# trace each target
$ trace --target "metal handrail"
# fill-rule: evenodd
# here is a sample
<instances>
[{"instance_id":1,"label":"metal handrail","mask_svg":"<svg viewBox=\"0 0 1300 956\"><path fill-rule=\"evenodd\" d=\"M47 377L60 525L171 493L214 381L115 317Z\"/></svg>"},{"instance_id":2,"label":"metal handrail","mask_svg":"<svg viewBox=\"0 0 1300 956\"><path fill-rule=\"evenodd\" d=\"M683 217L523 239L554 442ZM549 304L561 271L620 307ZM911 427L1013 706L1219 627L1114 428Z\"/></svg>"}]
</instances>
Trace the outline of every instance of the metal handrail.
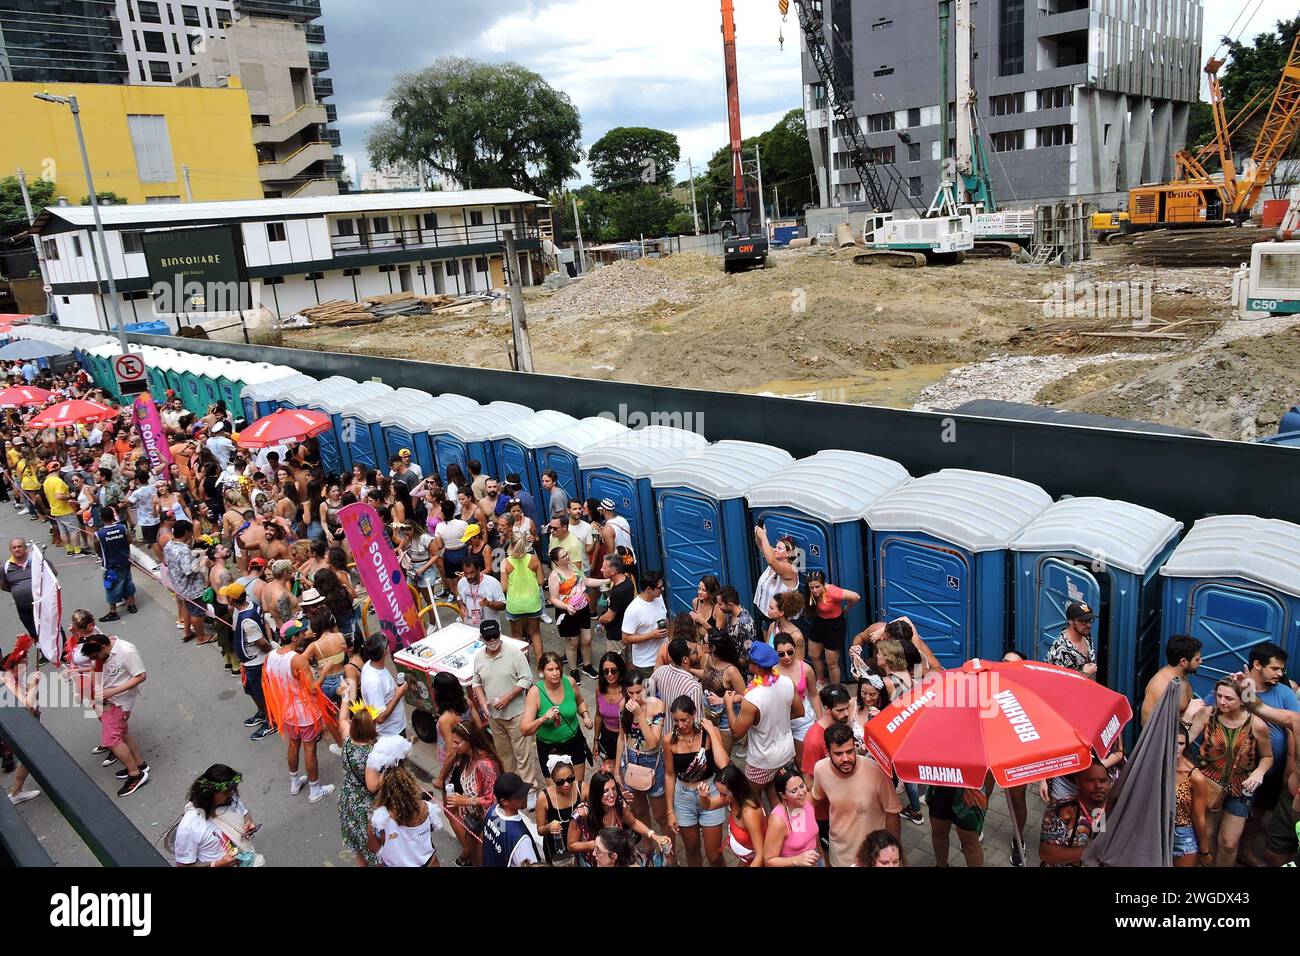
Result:
<instances>
[{"instance_id":1,"label":"metal handrail","mask_svg":"<svg viewBox=\"0 0 1300 956\"><path fill-rule=\"evenodd\" d=\"M51 801L104 866L168 866L167 862L95 781L91 779L59 743L23 706L0 706L0 733ZM22 853L23 857L11 857L17 864L27 860L27 865L46 865L30 853L30 844L12 824L7 815L0 812L0 824L6 849Z\"/></svg>"},{"instance_id":2,"label":"metal handrail","mask_svg":"<svg viewBox=\"0 0 1300 956\"><path fill-rule=\"evenodd\" d=\"M325 104L314 103L305 103L290 113L272 121L267 123L259 123L253 124L252 129L270 128L284 124L305 110L314 107L323 107Z\"/></svg>"},{"instance_id":3,"label":"metal handrail","mask_svg":"<svg viewBox=\"0 0 1300 956\"><path fill-rule=\"evenodd\" d=\"M479 243L498 243L503 241L501 231L503 227L514 229L518 239L539 239L538 226L530 224L485 222L481 225L449 225L432 228L394 229L379 233L362 232L349 236L331 235L331 248L336 253L353 253L412 246L469 245ZM367 216L384 216L383 212L374 212ZM400 214L395 212L388 218L398 218Z\"/></svg>"},{"instance_id":4,"label":"metal handrail","mask_svg":"<svg viewBox=\"0 0 1300 956\"><path fill-rule=\"evenodd\" d=\"M329 143L322 141L314 141L304 145L288 156L283 158L258 163L259 167L271 165L278 165L285 164L291 161L306 150L315 146L323 146L330 147Z\"/></svg>"}]
</instances>

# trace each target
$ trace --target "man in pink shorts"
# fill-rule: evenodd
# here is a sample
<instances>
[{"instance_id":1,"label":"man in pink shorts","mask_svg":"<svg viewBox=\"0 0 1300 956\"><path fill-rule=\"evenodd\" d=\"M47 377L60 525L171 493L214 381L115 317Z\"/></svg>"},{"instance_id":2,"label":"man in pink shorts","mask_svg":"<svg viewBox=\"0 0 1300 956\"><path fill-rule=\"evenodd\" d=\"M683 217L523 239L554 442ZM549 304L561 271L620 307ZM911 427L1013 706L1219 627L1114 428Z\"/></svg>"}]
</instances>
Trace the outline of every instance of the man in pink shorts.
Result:
<instances>
[{"instance_id":1,"label":"man in pink shorts","mask_svg":"<svg viewBox=\"0 0 1300 956\"><path fill-rule=\"evenodd\" d=\"M124 781L118 792L119 797L128 796L149 781L149 770L128 727L130 714L139 696L139 686L148 676L136 647L125 640L99 633L91 633L81 642L80 649L85 657L102 665L94 698L95 703L101 710L101 746L108 748L124 766L116 775Z\"/></svg>"},{"instance_id":2,"label":"man in pink shorts","mask_svg":"<svg viewBox=\"0 0 1300 956\"><path fill-rule=\"evenodd\" d=\"M286 742L291 795L299 794L305 784L309 784L309 803L316 804L335 790L334 784L320 785L316 744L322 731L332 724L331 706L312 681L311 670L303 651L313 637L305 622L292 618L281 627L280 647L267 656L263 669L263 686L269 722L276 727ZM298 775L300 753L304 759L306 774Z\"/></svg>"}]
</instances>

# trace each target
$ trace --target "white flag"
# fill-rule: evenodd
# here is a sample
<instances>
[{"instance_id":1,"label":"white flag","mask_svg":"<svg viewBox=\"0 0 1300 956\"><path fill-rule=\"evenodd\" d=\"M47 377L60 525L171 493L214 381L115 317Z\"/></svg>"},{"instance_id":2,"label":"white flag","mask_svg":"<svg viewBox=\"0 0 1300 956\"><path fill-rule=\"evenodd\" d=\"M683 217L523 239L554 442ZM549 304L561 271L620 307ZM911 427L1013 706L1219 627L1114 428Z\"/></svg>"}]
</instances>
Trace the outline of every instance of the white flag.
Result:
<instances>
[{"instance_id":1,"label":"white flag","mask_svg":"<svg viewBox=\"0 0 1300 956\"><path fill-rule=\"evenodd\" d=\"M44 558L39 547L32 543L31 554L33 608L38 633L34 636L42 653L50 662L57 664L61 661L61 588L53 568Z\"/></svg>"}]
</instances>

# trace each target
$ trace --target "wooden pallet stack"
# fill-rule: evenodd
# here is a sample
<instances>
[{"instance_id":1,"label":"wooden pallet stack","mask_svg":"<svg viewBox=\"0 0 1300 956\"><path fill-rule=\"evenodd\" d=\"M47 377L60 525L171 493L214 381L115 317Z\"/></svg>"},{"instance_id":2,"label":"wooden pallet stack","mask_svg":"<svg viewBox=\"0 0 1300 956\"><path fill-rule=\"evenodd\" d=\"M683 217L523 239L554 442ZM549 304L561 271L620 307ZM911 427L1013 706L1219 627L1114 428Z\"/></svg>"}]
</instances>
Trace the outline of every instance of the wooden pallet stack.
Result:
<instances>
[{"instance_id":1,"label":"wooden pallet stack","mask_svg":"<svg viewBox=\"0 0 1300 956\"><path fill-rule=\"evenodd\" d=\"M301 310L300 314L315 326L344 327L375 324L396 316L426 315L449 306L456 302L455 297L446 295L418 295L411 293L395 293L369 297L361 301L332 300Z\"/></svg>"}]
</instances>

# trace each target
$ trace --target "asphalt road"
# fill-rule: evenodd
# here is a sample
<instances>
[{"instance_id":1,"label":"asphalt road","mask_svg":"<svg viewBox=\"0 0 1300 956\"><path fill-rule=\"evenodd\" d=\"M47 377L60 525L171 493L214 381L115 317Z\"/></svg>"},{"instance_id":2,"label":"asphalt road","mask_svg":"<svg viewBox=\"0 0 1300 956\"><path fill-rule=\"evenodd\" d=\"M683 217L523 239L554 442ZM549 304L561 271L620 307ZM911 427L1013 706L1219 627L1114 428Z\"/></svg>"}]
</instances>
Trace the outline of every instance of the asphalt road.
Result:
<instances>
[{"instance_id":1,"label":"asphalt road","mask_svg":"<svg viewBox=\"0 0 1300 956\"><path fill-rule=\"evenodd\" d=\"M341 844L337 791L314 806L307 802L307 788L291 797L284 743L277 734L253 743L242 723L254 710L239 681L224 670L216 645L182 644L175 623L174 600L161 585L136 569L138 612L103 628L137 645L148 673L130 725L150 767L150 782L125 799L115 797L120 783L113 775L120 765L104 768L90 750L98 743L99 725L80 708L43 707L42 722L91 777L97 780L144 835L161 848L163 835L182 813L189 785L212 763L226 763L242 773L241 796L256 821L263 825L255 844L270 866L353 866L355 857ZM98 615L106 611L98 561L92 557L68 557L59 549L49 549L45 527L16 514L8 504L0 504L0 548L17 535L36 541L55 564L62 585L65 626L74 609L86 608ZM97 861L49 801L40 797L17 808L58 866L96 866ZM986 829L986 866L1006 865L1011 826L1001 792L992 798ZM902 835L909 865L933 866L929 828L904 822ZM8 649L22 628L8 596L0 593L0 648ZM415 773L427 780L437 769L436 747L416 740L410 759ZM321 782L338 784L343 768L322 742L318 749ZM1029 795L1029 865L1037 865L1038 819L1043 809L1036 796ZM449 830L435 836L441 862L448 867L459 853L459 845ZM563 652L563 644L553 626L543 626L545 648ZM594 681L583 679L582 689L594 714ZM949 862L962 866L954 834ZM596 658L606 650L597 640ZM6 790L13 778L1 778Z\"/></svg>"}]
</instances>

